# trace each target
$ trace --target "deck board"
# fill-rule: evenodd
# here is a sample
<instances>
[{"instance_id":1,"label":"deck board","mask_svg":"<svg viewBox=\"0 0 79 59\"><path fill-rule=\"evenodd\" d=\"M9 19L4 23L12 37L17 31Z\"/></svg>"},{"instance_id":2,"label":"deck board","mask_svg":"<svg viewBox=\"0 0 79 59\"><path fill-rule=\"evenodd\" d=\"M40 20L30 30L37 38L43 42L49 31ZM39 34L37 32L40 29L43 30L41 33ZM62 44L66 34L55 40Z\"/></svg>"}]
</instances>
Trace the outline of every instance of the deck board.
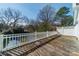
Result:
<instances>
[{"instance_id":1,"label":"deck board","mask_svg":"<svg viewBox=\"0 0 79 59\"><path fill-rule=\"evenodd\" d=\"M19 55L23 56L28 54L32 52L38 48L46 44L50 41L58 37L60 37L60 35L58 34L45 38L41 39L30 43L17 47L6 51L0 52L1 54L0 55L2 55L2 54L6 56L21 56ZM41 55L42 51L40 49L38 52L38 50L33 54L37 55ZM45 53L47 51L43 50L43 47L42 49ZM45 55L44 52L43 55ZM48 54L47 52L46 54ZM40 51L40 52L39 53L39 51Z\"/></svg>"},{"instance_id":2,"label":"deck board","mask_svg":"<svg viewBox=\"0 0 79 59\"><path fill-rule=\"evenodd\" d=\"M35 51L37 53L37 50L39 52L38 56L39 56L39 53L41 56L45 56L43 55L48 56L79 56L79 40L76 39L76 37L70 36L62 36L58 38L49 42L43 46L37 49L33 52L32 52L27 55L30 55L35 56ZM41 54L40 52L40 50L42 52Z\"/></svg>"},{"instance_id":3,"label":"deck board","mask_svg":"<svg viewBox=\"0 0 79 59\"><path fill-rule=\"evenodd\" d=\"M62 35L58 37L56 34L55 36L54 36L47 38L36 41L22 46L12 49L8 51L4 51L3 53L0 53L0 55L4 55L9 56L7 55L16 56L20 56L18 55L25 56L79 56L79 40L77 40L77 38L73 36L66 36Z\"/></svg>"}]
</instances>

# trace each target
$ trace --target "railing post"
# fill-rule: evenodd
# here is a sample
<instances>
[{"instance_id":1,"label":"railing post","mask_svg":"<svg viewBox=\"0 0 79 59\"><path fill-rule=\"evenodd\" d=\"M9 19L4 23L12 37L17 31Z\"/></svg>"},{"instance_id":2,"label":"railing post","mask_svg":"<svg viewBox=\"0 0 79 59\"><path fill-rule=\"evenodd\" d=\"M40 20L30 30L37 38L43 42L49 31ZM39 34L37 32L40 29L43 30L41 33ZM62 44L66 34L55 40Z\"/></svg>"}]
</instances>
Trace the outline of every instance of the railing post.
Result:
<instances>
[{"instance_id":1,"label":"railing post","mask_svg":"<svg viewBox=\"0 0 79 59\"><path fill-rule=\"evenodd\" d=\"M37 40L37 32L35 30L35 40Z\"/></svg>"},{"instance_id":2,"label":"railing post","mask_svg":"<svg viewBox=\"0 0 79 59\"><path fill-rule=\"evenodd\" d=\"M3 47L3 39L4 39L3 35L0 35L0 51L2 51Z\"/></svg>"},{"instance_id":3,"label":"railing post","mask_svg":"<svg viewBox=\"0 0 79 59\"><path fill-rule=\"evenodd\" d=\"M48 36L48 30L46 34L47 34L47 38Z\"/></svg>"},{"instance_id":4,"label":"railing post","mask_svg":"<svg viewBox=\"0 0 79 59\"><path fill-rule=\"evenodd\" d=\"M64 34L64 27L62 25L62 34Z\"/></svg>"}]
</instances>

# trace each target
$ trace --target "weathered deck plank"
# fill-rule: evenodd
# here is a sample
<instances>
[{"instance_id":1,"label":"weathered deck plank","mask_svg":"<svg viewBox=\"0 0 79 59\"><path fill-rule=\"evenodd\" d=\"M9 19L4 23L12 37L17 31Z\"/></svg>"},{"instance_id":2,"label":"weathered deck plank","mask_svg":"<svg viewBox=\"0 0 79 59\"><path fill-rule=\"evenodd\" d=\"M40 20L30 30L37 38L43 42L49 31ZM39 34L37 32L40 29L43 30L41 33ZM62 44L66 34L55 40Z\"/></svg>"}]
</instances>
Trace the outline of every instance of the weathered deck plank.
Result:
<instances>
[{"instance_id":1,"label":"weathered deck plank","mask_svg":"<svg viewBox=\"0 0 79 59\"><path fill-rule=\"evenodd\" d=\"M36 49L42 46L43 45L44 45L50 41L60 36L61 35L55 34L57 35L50 36L50 37L38 40L31 43L26 44L22 46L12 49L2 52L1 53L0 55L2 55L2 54L6 56L16 56L14 55L18 56L22 55L26 55L30 53ZM40 53L37 51L36 55L41 55L41 53L43 51L39 50L41 51ZM42 49L42 50L46 52L46 51Z\"/></svg>"},{"instance_id":2,"label":"weathered deck plank","mask_svg":"<svg viewBox=\"0 0 79 59\"><path fill-rule=\"evenodd\" d=\"M48 56L79 56L79 40L76 40L76 37L68 36L62 36L58 38L54 40L53 40L41 47L35 50L35 51L28 54L29 55L35 56L37 52L39 53L38 56L39 56L40 53L41 56L45 56L43 55ZM41 54L40 52L41 50Z\"/></svg>"},{"instance_id":3,"label":"weathered deck plank","mask_svg":"<svg viewBox=\"0 0 79 59\"><path fill-rule=\"evenodd\" d=\"M57 38L56 39L55 37L57 37L57 35L55 36L53 37L53 36L47 39L47 38L36 41L29 44L24 45L10 50L9 51L5 51L1 53L0 54L1 55L2 55L5 56L3 55L10 56L10 55L13 56L25 55L30 56L79 56L79 40L76 39L76 37L70 36L63 36L63 35ZM55 38L55 39L53 41L53 38Z\"/></svg>"}]
</instances>

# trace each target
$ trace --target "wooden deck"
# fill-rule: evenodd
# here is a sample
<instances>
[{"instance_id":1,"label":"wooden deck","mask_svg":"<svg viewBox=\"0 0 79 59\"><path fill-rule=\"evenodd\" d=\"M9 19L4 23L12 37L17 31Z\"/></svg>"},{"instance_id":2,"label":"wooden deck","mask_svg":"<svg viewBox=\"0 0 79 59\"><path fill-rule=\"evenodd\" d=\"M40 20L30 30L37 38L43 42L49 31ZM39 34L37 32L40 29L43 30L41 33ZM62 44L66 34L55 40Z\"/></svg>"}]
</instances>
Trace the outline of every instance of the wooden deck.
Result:
<instances>
[{"instance_id":1,"label":"wooden deck","mask_svg":"<svg viewBox=\"0 0 79 59\"><path fill-rule=\"evenodd\" d=\"M60 36L61 35L57 34L52 36L51 36L47 38L42 39L29 43L16 48L5 51L4 52L0 52L0 55L2 56L6 55L4 56L19 56L26 55L32 52L36 49L44 45L50 41L55 39L56 38Z\"/></svg>"},{"instance_id":2,"label":"wooden deck","mask_svg":"<svg viewBox=\"0 0 79 59\"><path fill-rule=\"evenodd\" d=\"M76 37L68 36L62 36L58 38L49 42L43 46L37 49L33 52L28 54L28 56L79 56L79 39L78 41Z\"/></svg>"},{"instance_id":3,"label":"wooden deck","mask_svg":"<svg viewBox=\"0 0 79 59\"><path fill-rule=\"evenodd\" d=\"M3 55L8 56L21 56L19 55L24 56L26 56L24 55L29 56L79 56L79 39L78 41L76 37L69 36L65 36L61 35L63 36L57 35L55 35L48 38L46 38L30 43L23 46L18 47L7 51L1 52L0 55L1 55L5 56Z\"/></svg>"}]
</instances>

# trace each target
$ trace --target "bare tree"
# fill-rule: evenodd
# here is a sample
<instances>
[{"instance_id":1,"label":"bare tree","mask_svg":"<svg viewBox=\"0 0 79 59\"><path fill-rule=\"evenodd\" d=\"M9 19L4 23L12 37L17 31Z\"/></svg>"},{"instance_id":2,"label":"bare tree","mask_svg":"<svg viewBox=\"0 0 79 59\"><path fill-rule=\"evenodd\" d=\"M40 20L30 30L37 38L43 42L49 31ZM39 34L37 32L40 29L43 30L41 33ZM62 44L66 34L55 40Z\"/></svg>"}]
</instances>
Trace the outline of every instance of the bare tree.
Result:
<instances>
[{"instance_id":1,"label":"bare tree","mask_svg":"<svg viewBox=\"0 0 79 59\"><path fill-rule=\"evenodd\" d=\"M37 19L41 20L42 21L48 21L53 20L54 14L55 16L55 12L54 8L51 7L51 5L47 5L41 9L37 17Z\"/></svg>"},{"instance_id":2,"label":"bare tree","mask_svg":"<svg viewBox=\"0 0 79 59\"><path fill-rule=\"evenodd\" d=\"M15 28L18 24L18 23L22 23L23 20L24 22L28 20L28 18L27 17L22 15L22 13L18 10L16 10L9 8L6 9L1 11L0 14L0 22L3 24L7 25L9 30L11 27L11 29Z\"/></svg>"},{"instance_id":3,"label":"bare tree","mask_svg":"<svg viewBox=\"0 0 79 59\"><path fill-rule=\"evenodd\" d=\"M51 26L51 24L55 15L55 11L54 8L51 7L51 5L47 5L41 9L37 17L38 20L40 20L42 29L44 29L44 31L49 30L49 29Z\"/></svg>"},{"instance_id":4,"label":"bare tree","mask_svg":"<svg viewBox=\"0 0 79 59\"><path fill-rule=\"evenodd\" d=\"M27 28L30 32L33 32L38 30L38 26L39 26L38 20L30 19L29 24Z\"/></svg>"}]
</instances>

